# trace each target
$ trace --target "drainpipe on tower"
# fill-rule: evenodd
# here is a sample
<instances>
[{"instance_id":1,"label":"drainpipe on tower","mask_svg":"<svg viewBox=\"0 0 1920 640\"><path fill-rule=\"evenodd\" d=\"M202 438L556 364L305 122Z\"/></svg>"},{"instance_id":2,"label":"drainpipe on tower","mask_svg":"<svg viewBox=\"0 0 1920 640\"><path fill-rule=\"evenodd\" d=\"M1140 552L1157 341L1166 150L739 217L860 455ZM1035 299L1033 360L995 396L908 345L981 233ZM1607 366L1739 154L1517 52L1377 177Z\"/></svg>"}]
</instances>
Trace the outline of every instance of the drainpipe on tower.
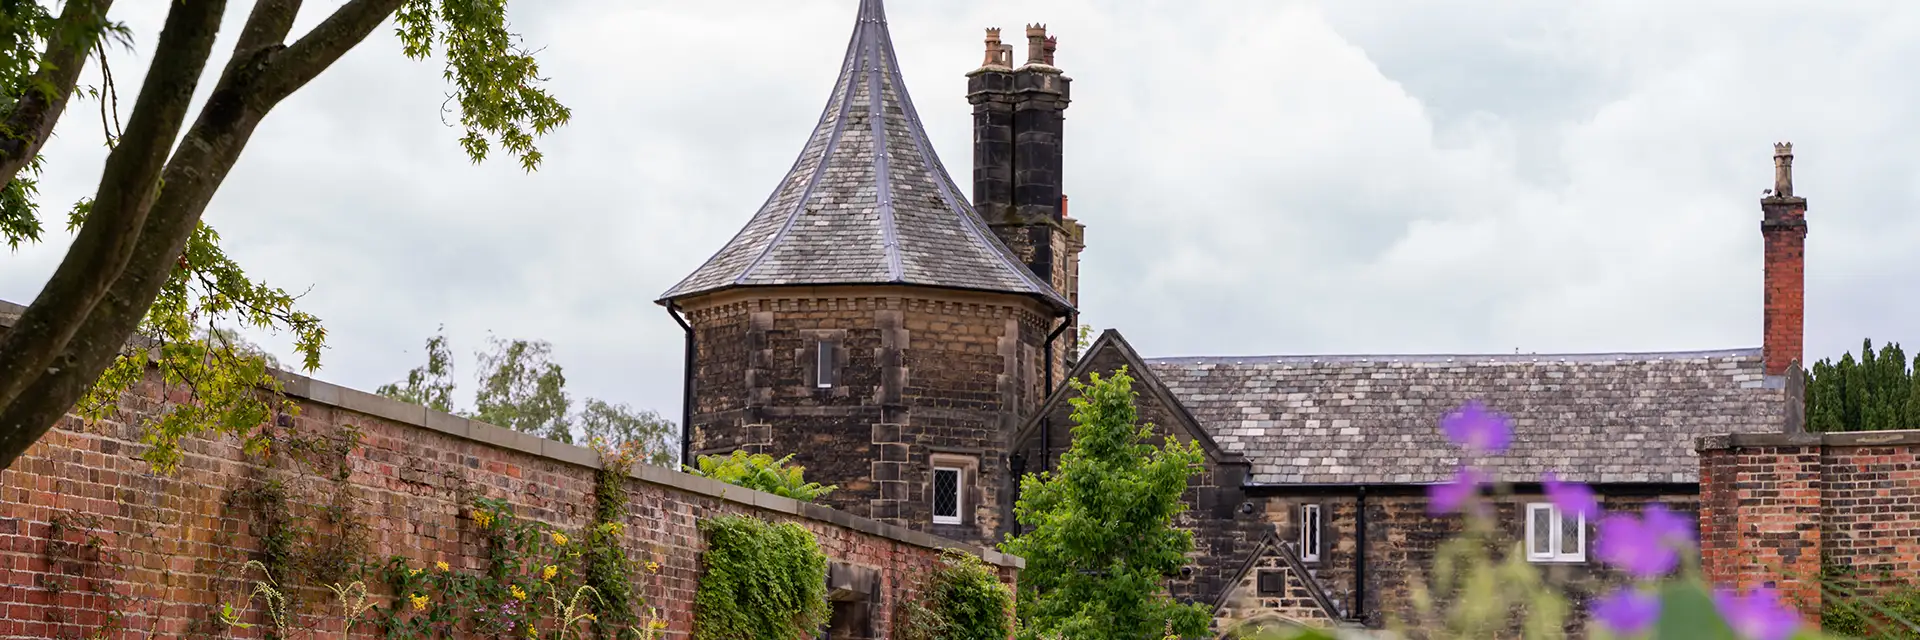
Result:
<instances>
[{"instance_id":1,"label":"drainpipe on tower","mask_svg":"<svg viewBox=\"0 0 1920 640\"><path fill-rule=\"evenodd\" d=\"M683 376L683 404L680 439L680 453L679 464L684 466L691 465L691 437L692 433L691 414L693 403L695 377L696 347L694 330L683 317L677 304L670 301L667 305L669 313L683 329L685 333Z\"/></svg>"}]
</instances>

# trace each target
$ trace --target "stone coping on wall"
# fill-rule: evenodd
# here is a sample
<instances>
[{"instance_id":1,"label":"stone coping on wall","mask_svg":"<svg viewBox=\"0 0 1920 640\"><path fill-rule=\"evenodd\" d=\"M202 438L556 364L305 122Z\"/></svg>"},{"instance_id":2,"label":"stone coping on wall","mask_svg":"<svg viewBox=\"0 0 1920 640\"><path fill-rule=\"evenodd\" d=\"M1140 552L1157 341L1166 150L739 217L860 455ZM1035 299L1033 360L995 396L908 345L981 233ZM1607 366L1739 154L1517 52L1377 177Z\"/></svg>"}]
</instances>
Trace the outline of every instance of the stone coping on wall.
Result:
<instances>
[{"instance_id":1,"label":"stone coping on wall","mask_svg":"<svg viewBox=\"0 0 1920 640\"><path fill-rule=\"evenodd\" d=\"M1889 430L1877 431L1815 433L1763 433L1708 436L1699 438L1695 449L1700 452L1750 447L1845 446L1889 446L1920 445L1920 430Z\"/></svg>"},{"instance_id":2,"label":"stone coping on wall","mask_svg":"<svg viewBox=\"0 0 1920 640\"><path fill-rule=\"evenodd\" d=\"M593 450L507 429L293 373L274 370L286 395L444 433L460 438L593 469L602 468L600 458ZM648 464L638 463L628 470L629 476L640 481L806 519L828 523L859 532L930 549L955 549L973 553L994 566L1024 569L1024 558L967 544L825 507L721 482ZM24 307L0 299L0 327L10 326Z\"/></svg>"}]
</instances>

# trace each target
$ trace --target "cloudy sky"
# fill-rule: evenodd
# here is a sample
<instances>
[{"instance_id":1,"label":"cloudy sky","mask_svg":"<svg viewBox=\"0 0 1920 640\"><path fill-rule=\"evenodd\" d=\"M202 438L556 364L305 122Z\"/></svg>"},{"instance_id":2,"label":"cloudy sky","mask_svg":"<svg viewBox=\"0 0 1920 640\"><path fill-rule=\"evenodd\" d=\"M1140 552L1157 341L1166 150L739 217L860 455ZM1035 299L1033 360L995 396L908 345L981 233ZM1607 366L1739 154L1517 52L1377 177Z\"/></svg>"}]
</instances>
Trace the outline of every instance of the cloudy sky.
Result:
<instances>
[{"instance_id":1,"label":"cloudy sky","mask_svg":"<svg viewBox=\"0 0 1920 640\"><path fill-rule=\"evenodd\" d=\"M1855 348L1862 337L1920 340L1920 268L1920 118L1920 2L1570 1L1299 2L1266 0L892 0L889 20L910 90L948 167L969 167L970 119L962 75L980 63L982 27L1044 22L1060 40L1057 61L1076 82L1067 128L1066 190L1090 237L1082 268L1082 312L1093 326L1119 328L1147 355L1675 350L1758 346L1762 270L1758 199L1771 182L1771 142L1795 142L1797 194L1809 197L1808 352L1817 357ZM492 335L550 340L575 393L679 414L682 332L654 299L711 254L753 213L791 164L829 92L858 0L515 0L512 17L575 119L541 144L548 161L531 176L506 159L472 165L441 111L446 92L438 61L407 61L386 28L271 114L206 214L232 254L261 279L308 294L302 305L323 319L332 337L320 378L369 390L421 362L421 342L443 323L460 359L463 396L471 393L472 353ZM103 158L96 103L77 101L50 147L41 195L55 213L94 190ZM0 257L0 299L30 302L69 241L58 232L46 243ZM114 10L135 32L135 48L112 59L129 108L166 3L121 1ZM338 2L309 2L302 29ZM236 1L222 54L250 3ZM286 354L285 340L262 335L263 343Z\"/></svg>"}]
</instances>

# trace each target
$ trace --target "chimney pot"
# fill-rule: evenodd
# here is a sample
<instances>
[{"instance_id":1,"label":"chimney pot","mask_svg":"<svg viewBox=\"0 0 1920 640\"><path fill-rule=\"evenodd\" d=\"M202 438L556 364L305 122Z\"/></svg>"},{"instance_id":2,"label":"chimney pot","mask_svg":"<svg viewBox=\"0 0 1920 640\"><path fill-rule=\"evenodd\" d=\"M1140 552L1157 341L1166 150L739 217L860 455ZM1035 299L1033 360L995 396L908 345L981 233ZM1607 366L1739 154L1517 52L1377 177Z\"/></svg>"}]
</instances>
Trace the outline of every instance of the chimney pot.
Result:
<instances>
[{"instance_id":1,"label":"chimney pot","mask_svg":"<svg viewBox=\"0 0 1920 640\"><path fill-rule=\"evenodd\" d=\"M1054 66L1055 62L1055 54L1057 47L1057 36L1048 36L1045 41L1043 52L1044 52L1044 64L1050 66Z\"/></svg>"},{"instance_id":2,"label":"chimney pot","mask_svg":"<svg viewBox=\"0 0 1920 640\"><path fill-rule=\"evenodd\" d=\"M981 66L997 66L1001 64L1000 59L1003 49L1000 38L1000 29L996 27L985 28L985 57Z\"/></svg>"},{"instance_id":3,"label":"chimney pot","mask_svg":"<svg viewBox=\"0 0 1920 640\"><path fill-rule=\"evenodd\" d=\"M1028 64L1045 64L1047 56L1046 47L1046 28L1044 24L1030 24L1026 30L1029 46L1029 55Z\"/></svg>"},{"instance_id":4,"label":"chimney pot","mask_svg":"<svg viewBox=\"0 0 1920 640\"><path fill-rule=\"evenodd\" d=\"M1793 196L1792 175L1791 170L1793 155L1791 142L1782 142L1774 144L1775 182L1773 195L1784 198Z\"/></svg>"}]
</instances>

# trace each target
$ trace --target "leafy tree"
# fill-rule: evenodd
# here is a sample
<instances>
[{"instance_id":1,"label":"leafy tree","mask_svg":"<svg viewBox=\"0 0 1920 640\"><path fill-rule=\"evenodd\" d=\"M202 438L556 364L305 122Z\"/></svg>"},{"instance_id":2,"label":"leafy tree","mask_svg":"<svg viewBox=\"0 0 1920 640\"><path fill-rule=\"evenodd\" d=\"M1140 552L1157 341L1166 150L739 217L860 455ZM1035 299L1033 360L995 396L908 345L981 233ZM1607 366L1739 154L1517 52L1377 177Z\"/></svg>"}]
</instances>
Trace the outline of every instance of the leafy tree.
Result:
<instances>
[{"instance_id":1,"label":"leafy tree","mask_svg":"<svg viewBox=\"0 0 1920 640\"><path fill-rule=\"evenodd\" d=\"M489 338L493 351L478 353L482 372L475 400L473 419L527 433L534 433L559 442L573 443L568 414L572 401L565 389L565 377L560 366L550 361L551 345L544 341L504 340Z\"/></svg>"},{"instance_id":2,"label":"leafy tree","mask_svg":"<svg viewBox=\"0 0 1920 640\"><path fill-rule=\"evenodd\" d=\"M1920 356L1910 362L1897 342L1885 344L1876 354L1869 339L1864 341L1860 360L1847 352L1836 362L1825 359L1816 362L1808 371L1805 399L1807 429L1818 432L1843 431L1869 431L1920 428Z\"/></svg>"},{"instance_id":3,"label":"leafy tree","mask_svg":"<svg viewBox=\"0 0 1920 640\"><path fill-rule=\"evenodd\" d=\"M1022 638L1148 640L1169 632L1188 638L1206 634L1211 615L1202 604L1180 605L1165 592L1165 581L1189 561L1186 555L1193 548L1191 532L1174 526L1174 518L1187 507L1181 499L1190 478L1201 470L1202 454L1197 444L1157 437L1151 424L1138 424L1131 378L1124 367L1108 379L1093 373L1089 382L1074 381L1072 443L1055 471L1025 476L1014 515L1029 532L1005 540L1001 549L1027 559L1019 584L1018 612Z\"/></svg>"},{"instance_id":4,"label":"leafy tree","mask_svg":"<svg viewBox=\"0 0 1920 640\"><path fill-rule=\"evenodd\" d=\"M451 354L442 328L426 341L427 363L410 370L404 382L382 385L375 390L377 394L405 402L418 404L447 413L454 413L452 394L456 386L452 379L453 368Z\"/></svg>"},{"instance_id":5,"label":"leafy tree","mask_svg":"<svg viewBox=\"0 0 1920 640\"><path fill-rule=\"evenodd\" d=\"M170 409L149 425L150 459L166 467L178 437L211 430L247 436L257 446L261 424L283 399L260 397L259 385L273 386L264 360L195 337L193 328L220 317L292 332L305 369L317 369L325 335L316 318L293 309L293 296L248 279L223 253L201 215L269 111L324 71L389 17L396 17L405 55L417 59L430 56L439 42L465 133L460 143L475 161L486 159L495 143L515 155L529 172L541 160L532 140L569 120L570 112L539 87L538 66L506 27L506 0L348 0L288 44L301 0L256 0L211 91L189 127L186 119L225 15L225 0L173 0L125 128L116 115L102 117L111 147L95 195L73 207L68 224L78 234L51 279L0 342L0 467L8 467L79 401L86 416L110 414L119 394L143 378L149 358L159 361L164 383L189 386L195 401ZM63 114L89 58L98 55L106 79L106 41L128 31L105 17L114 0L65 0L57 17L32 0L0 5L0 236L11 246L38 240L41 228L34 196L41 149ZM86 91L116 104L117 91L108 79Z\"/></svg>"},{"instance_id":6,"label":"leafy tree","mask_svg":"<svg viewBox=\"0 0 1920 640\"><path fill-rule=\"evenodd\" d=\"M696 467L687 470L694 475L806 502L815 502L835 490L836 486L824 486L804 480L804 466L785 466L794 458L792 454L777 460L766 454L750 454L736 450L728 456L699 456Z\"/></svg>"},{"instance_id":7,"label":"leafy tree","mask_svg":"<svg viewBox=\"0 0 1920 640\"><path fill-rule=\"evenodd\" d=\"M569 414L574 401L565 388L564 368L550 360L552 345L544 341L490 339L490 350L477 353L480 364L473 410L455 409L452 353L442 329L426 341L427 362L409 371L405 379L375 388L380 395L567 443L575 443L574 425L579 427L585 440L613 450L632 444L644 450L640 459L652 464L670 467L676 459L677 425L651 410L636 410L627 405L586 397L577 413Z\"/></svg>"},{"instance_id":8,"label":"leafy tree","mask_svg":"<svg viewBox=\"0 0 1920 640\"><path fill-rule=\"evenodd\" d=\"M671 466L676 457L674 451L677 425L652 410L636 410L624 404L613 404L598 399L587 398L575 420L587 441L597 441L615 446L625 443L635 443L645 451L644 461L661 466Z\"/></svg>"}]
</instances>

